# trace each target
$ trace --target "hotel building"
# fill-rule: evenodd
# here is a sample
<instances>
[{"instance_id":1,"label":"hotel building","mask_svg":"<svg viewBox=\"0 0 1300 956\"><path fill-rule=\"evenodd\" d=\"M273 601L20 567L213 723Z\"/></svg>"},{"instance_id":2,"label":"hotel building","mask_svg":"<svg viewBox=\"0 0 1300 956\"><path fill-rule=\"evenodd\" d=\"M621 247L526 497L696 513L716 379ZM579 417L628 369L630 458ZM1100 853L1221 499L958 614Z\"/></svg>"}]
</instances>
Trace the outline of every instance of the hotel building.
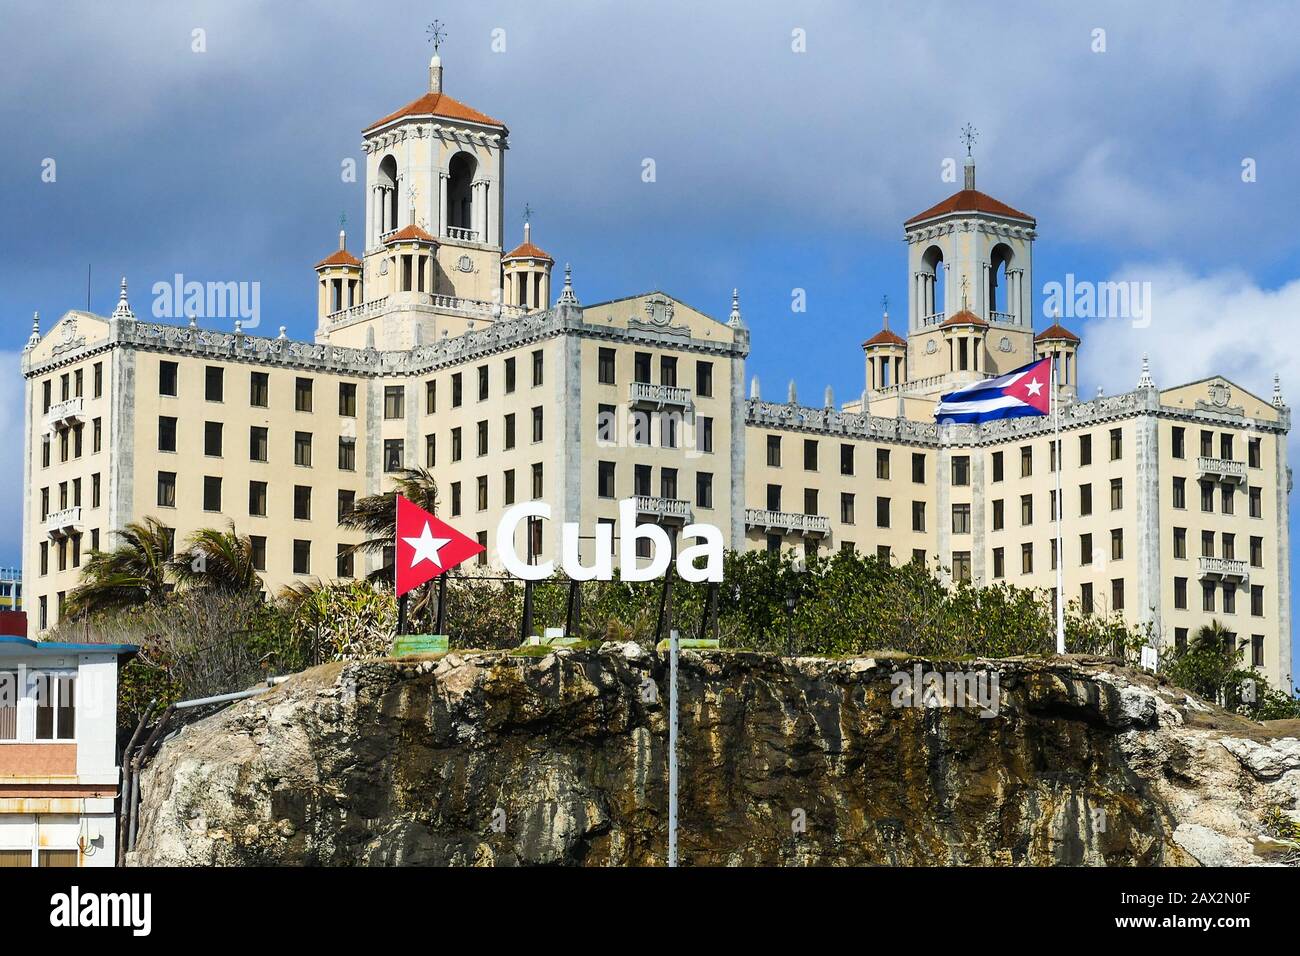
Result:
<instances>
[{"instance_id":1,"label":"hotel building","mask_svg":"<svg viewBox=\"0 0 1300 956\"><path fill-rule=\"evenodd\" d=\"M619 499L634 497L642 521L714 523L734 548L852 548L940 565L956 578L1051 589L1062 560L1067 598L1087 610L1155 624L1162 644L1172 645L1212 618L1224 620L1251 662L1277 686L1290 687L1288 410L1279 390L1261 399L1221 377L1160 389L1144 366L1131 391L1086 399L1077 392L1080 338L1057 323L1035 334L1032 265L1035 219L977 190L969 157L962 189L904 223L909 275L906 336L884 327L863 342L864 389L848 404L764 400L744 372L750 344L736 294L722 321L659 291L583 306L567 273L554 295L554 260L524 228L522 244L506 251L503 201L508 130L503 123L446 95L435 55L426 94L364 129L366 217L359 257L340 244L315 266L319 314L312 343L185 320L172 325L136 317L124 285L110 316L70 310L44 335L36 322L21 364L27 384L23 581L34 634L55 624L89 549L112 547L112 531L154 515L183 539L198 528L229 525L250 536L267 586L364 574L378 561L341 555L354 538L338 528L338 517L402 466L427 465L440 481L442 515L494 551L493 528L508 505L532 498L550 502L553 518L522 531L518 551L551 556L561 522L614 521ZM1022 418L978 426L935 423L937 397L1050 354L1059 361L1062 444L1054 450L1050 419ZM204 315L218 314L210 287L185 296ZM1056 555L1054 508L1062 507L1064 546Z\"/></svg>"}]
</instances>

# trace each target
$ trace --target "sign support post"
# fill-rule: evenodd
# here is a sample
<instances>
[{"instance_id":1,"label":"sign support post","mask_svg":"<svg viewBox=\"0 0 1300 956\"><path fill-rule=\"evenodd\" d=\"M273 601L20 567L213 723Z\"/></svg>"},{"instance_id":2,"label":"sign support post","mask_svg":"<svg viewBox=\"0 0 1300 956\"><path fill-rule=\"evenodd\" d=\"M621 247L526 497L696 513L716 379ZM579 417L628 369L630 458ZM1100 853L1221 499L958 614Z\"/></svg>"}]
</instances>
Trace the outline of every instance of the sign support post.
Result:
<instances>
[{"instance_id":1,"label":"sign support post","mask_svg":"<svg viewBox=\"0 0 1300 956\"><path fill-rule=\"evenodd\" d=\"M678 814L678 767L677 750L678 728L678 663L679 637L677 629L671 629L670 634L670 648L669 736L668 755L669 778L668 843L668 866L675 868L678 864L678 841L677 836Z\"/></svg>"}]
</instances>

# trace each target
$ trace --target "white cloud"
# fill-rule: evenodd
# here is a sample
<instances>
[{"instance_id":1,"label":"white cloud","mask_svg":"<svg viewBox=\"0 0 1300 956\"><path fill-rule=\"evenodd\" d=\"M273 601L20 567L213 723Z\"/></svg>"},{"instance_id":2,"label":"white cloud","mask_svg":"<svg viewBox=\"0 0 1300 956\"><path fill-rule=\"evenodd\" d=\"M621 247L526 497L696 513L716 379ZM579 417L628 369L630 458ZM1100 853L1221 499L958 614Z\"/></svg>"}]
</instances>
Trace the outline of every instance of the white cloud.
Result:
<instances>
[{"instance_id":1,"label":"white cloud","mask_svg":"<svg viewBox=\"0 0 1300 956\"><path fill-rule=\"evenodd\" d=\"M1150 282L1151 320L1148 327L1136 327L1128 318L1095 319L1079 330L1084 339L1079 368L1087 387L1104 386L1107 392L1128 391L1137 381L1142 353L1148 353L1157 385L1165 388L1219 373L1265 399L1271 398L1273 374L1280 374L1285 399L1300 398L1300 350L1295 347L1300 311L1300 278L1273 289L1264 288L1244 272L1231 270L1199 275L1176 263L1128 265L1109 278L1114 281Z\"/></svg>"}]
</instances>

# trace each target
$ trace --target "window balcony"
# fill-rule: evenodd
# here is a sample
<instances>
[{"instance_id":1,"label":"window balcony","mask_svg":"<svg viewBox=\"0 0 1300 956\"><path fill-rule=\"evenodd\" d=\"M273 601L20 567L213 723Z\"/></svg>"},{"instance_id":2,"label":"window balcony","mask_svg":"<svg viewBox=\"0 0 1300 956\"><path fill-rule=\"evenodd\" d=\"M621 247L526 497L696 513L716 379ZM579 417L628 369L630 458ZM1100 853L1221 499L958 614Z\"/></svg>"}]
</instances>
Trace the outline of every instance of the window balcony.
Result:
<instances>
[{"instance_id":1,"label":"window balcony","mask_svg":"<svg viewBox=\"0 0 1300 956\"><path fill-rule=\"evenodd\" d=\"M937 326L942 324L946 318L946 312L936 312L922 317L922 326Z\"/></svg>"},{"instance_id":2,"label":"window balcony","mask_svg":"<svg viewBox=\"0 0 1300 956\"><path fill-rule=\"evenodd\" d=\"M763 529L766 534L778 530L784 534L797 534L805 536L827 536L830 532L830 519L825 516L750 508L745 510L745 522L747 527Z\"/></svg>"},{"instance_id":3,"label":"window balcony","mask_svg":"<svg viewBox=\"0 0 1300 956\"><path fill-rule=\"evenodd\" d=\"M1247 561L1202 555L1199 559L1198 578L1205 579L1236 581L1240 583L1245 583L1249 581L1249 569Z\"/></svg>"},{"instance_id":4,"label":"window balcony","mask_svg":"<svg viewBox=\"0 0 1300 956\"><path fill-rule=\"evenodd\" d=\"M1199 474L1216 480L1240 483L1246 481L1246 466L1244 462L1227 459L1201 456L1196 460Z\"/></svg>"},{"instance_id":5,"label":"window balcony","mask_svg":"<svg viewBox=\"0 0 1300 956\"><path fill-rule=\"evenodd\" d=\"M689 410L693 407L690 388L641 382L632 382L629 387L629 402L634 407L652 406L660 410L668 406Z\"/></svg>"},{"instance_id":6,"label":"window balcony","mask_svg":"<svg viewBox=\"0 0 1300 956\"><path fill-rule=\"evenodd\" d=\"M657 521L677 521L686 522L692 519L690 503L685 500L669 497L641 495L636 495L635 499L638 516L647 516Z\"/></svg>"},{"instance_id":7,"label":"window balcony","mask_svg":"<svg viewBox=\"0 0 1300 956\"><path fill-rule=\"evenodd\" d=\"M459 227L447 226L445 229L446 238L463 241L476 242L480 242L480 234L478 230Z\"/></svg>"},{"instance_id":8,"label":"window balcony","mask_svg":"<svg viewBox=\"0 0 1300 956\"><path fill-rule=\"evenodd\" d=\"M82 509L79 505L50 513L45 520L45 527L48 535L52 538L61 538L81 531L82 525Z\"/></svg>"},{"instance_id":9,"label":"window balcony","mask_svg":"<svg viewBox=\"0 0 1300 956\"><path fill-rule=\"evenodd\" d=\"M69 427L84 420L84 397L74 397L52 404L46 416L47 427L56 428Z\"/></svg>"}]
</instances>

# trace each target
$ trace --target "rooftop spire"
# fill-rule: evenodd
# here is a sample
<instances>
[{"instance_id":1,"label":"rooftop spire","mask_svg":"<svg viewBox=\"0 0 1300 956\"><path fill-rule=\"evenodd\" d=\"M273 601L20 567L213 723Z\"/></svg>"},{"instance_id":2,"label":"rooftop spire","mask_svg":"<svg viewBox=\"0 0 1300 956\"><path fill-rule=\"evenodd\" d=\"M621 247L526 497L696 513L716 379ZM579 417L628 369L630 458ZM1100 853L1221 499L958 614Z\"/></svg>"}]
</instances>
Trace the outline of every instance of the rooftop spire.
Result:
<instances>
[{"instance_id":1,"label":"rooftop spire","mask_svg":"<svg viewBox=\"0 0 1300 956\"><path fill-rule=\"evenodd\" d=\"M129 304L127 294L127 281L125 276L121 277L119 299L118 303L111 317L113 319L118 319L135 320L135 316Z\"/></svg>"},{"instance_id":2,"label":"rooftop spire","mask_svg":"<svg viewBox=\"0 0 1300 956\"><path fill-rule=\"evenodd\" d=\"M1275 373L1273 383L1272 405L1279 408L1285 407L1280 382L1280 376Z\"/></svg>"},{"instance_id":3,"label":"rooftop spire","mask_svg":"<svg viewBox=\"0 0 1300 956\"><path fill-rule=\"evenodd\" d=\"M961 141L966 145L967 155L964 166L964 189L969 191L975 189L975 166L971 149L978 138L978 131L968 122L963 128L961 134Z\"/></svg>"},{"instance_id":4,"label":"rooftop spire","mask_svg":"<svg viewBox=\"0 0 1300 956\"><path fill-rule=\"evenodd\" d=\"M743 328L743 321L741 315L737 288L733 288L731 312L727 324L733 328Z\"/></svg>"},{"instance_id":5,"label":"rooftop spire","mask_svg":"<svg viewBox=\"0 0 1300 956\"><path fill-rule=\"evenodd\" d=\"M26 346L29 349L34 347L40 342L39 317L39 311L34 311L33 316L32 331Z\"/></svg>"},{"instance_id":6,"label":"rooftop spire","mask_svg":"<svg viewBox=\"0 0 1300 956\"><path fill-rule=\"evenodd\" d=\"M571 279L571 266L566 262L564 284L560 295L556 305L577 306L580 304L573 289Z\"/></svg>"},{"instance_id":7,"label":"rooftop spire","mask_svg":"<svg viewBox=\"0 0 1300 956\"><path fill-rule=\"evenodd\" d=\"M442 93L443 68L439 53L441 43L446 37L446 30L439 20L434 20L427 28L428 40L433 44L434 52L429 65L429 93Z\"/></svg>"},{"instance_id":8,"label":"rooftop spire","mask_svg":"<svg viewBox=\"0 0 1300 956\"><path fill-rule=\"evenodd\" d=\"M1142 357L1140 378L1137 384L1137 389L1155 389L1155 384L1150 373L1149 361L1147 353L1143 353Z\"/></svg>"}]
</instances>

